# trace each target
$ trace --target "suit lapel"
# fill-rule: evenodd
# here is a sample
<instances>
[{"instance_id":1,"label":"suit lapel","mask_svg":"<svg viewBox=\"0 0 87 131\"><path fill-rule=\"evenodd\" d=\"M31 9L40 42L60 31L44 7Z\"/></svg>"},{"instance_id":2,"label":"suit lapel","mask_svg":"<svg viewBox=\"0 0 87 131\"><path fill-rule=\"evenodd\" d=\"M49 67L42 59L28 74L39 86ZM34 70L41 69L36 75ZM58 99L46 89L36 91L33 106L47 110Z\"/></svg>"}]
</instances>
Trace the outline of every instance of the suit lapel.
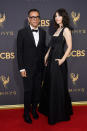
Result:
<instances>
[{"instance_id":1,"label":"suit lapel","mask_svg":"<svg viewBox=\"0 0 87 131\"><path fill-rule=\"evenodd\" d=\"M42 32L40 28L39 29L39 36L38 47L40 45L42 38Z\"/></svg>"},{"instance_id":2,"label":"suit lapel","mask_svg":"<svg viewBox=\"0 0 87 131\"><path fill-rule=\"evenodd\" d=\"M33 43L36 47L34 37L32 32L30 26L27 27L27 31L29 35L29 36L32 40Z\"/></svg>"},{"instance_id":3,"label":"suit lapel","mask_svg":"<svg viewBox=\"0 0 87 131\"><path fill-rule=\"evenodd\" d=\"M27 31L30 37L31 38L34 45L36 48L34 37L30 27L29 25L27 28ZM42 38L42 32L40 28L38 28L39 30L39 39L37 47L40 45Z\"/></svg>"}]
</instances>

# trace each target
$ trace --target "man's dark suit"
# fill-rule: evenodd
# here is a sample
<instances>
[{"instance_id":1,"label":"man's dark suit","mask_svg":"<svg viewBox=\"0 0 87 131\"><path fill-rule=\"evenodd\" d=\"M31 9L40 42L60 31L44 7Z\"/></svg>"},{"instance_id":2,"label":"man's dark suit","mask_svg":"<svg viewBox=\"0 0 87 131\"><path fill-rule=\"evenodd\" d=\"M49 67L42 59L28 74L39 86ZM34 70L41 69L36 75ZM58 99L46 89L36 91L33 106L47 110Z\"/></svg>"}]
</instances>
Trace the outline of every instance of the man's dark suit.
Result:
<instances>
[{"instance_id":1,"label":"man's dark suit","mask_svg":"<svg viewBox=\"0 0 87 131\"><path fill-rule=\"evenodd\" d=\"M36 48L35 42L32 31L31 30L30 26L27 27L23 29L19 30L17 38L17 54L19 70L24 69L25 69L27 73L27 77L25 77L23 78L24 86L24 107L25 111L28 111L29 109L29 105L31 104L35 104L39 103L40 97L40 92L41 80L42 76L41 74L43 70L44 57L45 53L45 47L46 33L43 29L39 28L39 40L38 45Z\"/></svg>"}]
</instances>

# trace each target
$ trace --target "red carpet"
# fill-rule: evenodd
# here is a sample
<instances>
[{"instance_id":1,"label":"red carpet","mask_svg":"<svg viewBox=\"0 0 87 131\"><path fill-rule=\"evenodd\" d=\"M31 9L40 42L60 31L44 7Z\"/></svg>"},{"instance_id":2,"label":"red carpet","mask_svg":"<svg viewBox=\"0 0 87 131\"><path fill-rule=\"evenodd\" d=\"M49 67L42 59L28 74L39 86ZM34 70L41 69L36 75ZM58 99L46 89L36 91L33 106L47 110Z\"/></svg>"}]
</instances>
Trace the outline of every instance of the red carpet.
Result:
<instances>
[{"instance_id":1,"label":"red carpet","mask_svg":"<svg viewBox=\"0 0 87 131\"><path fill-rule=\"evenodd\" d=\"M30 124L25 123L22 116L23 116L23 109L18 109L4 110L0 110L0 131L87 131L87 106L75 106L73 107L74 113L74 115L72 116L70 121L66 122L62 122L58 123L55 125L48 125L48 122L47 117L46 117L41 114L39 114L39 118L38 120L34 120L33 118L33 122L34 123Z\"/></svg>"}]
</instances>

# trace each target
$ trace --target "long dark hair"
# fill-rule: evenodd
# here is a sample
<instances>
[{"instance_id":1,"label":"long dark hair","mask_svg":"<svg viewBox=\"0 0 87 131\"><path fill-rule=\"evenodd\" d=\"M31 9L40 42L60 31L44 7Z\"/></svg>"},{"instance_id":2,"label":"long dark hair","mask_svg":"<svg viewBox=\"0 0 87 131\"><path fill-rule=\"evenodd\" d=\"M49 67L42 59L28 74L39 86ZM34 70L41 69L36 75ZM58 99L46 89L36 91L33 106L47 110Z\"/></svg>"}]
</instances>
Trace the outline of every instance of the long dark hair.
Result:
<instances>
[{"instance_id":1,"label":"long dark hair","mask_svg":"<svg viewBox=\"0 0 87 131\"><path fill-rule=\"evenodd\" d=\"M70 24L70 19L68 14L66 10L62 8L61 8L57 10L56 10L53 16L53 19L55 27L58 28L60 26L56 23L55 18L57 12L60 16L64 17L63 18L63 22L62 20L63 26L63 27L67 27L71 30L73 30L73 29Z\"/></svg>"}]
</instances>

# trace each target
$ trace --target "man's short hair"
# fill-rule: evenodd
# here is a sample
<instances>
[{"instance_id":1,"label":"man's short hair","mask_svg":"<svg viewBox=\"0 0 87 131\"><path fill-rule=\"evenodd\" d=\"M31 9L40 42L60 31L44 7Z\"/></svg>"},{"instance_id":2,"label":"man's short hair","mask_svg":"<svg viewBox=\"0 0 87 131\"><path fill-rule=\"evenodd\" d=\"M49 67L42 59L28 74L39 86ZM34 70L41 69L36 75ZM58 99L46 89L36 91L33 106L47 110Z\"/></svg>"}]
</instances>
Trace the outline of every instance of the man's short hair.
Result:
<instances>
[{"instance_id":1,"label":"man's short hair","mask_svg":"<svg viewBox=\"0 0 87 131\"><path fill-rule=\"evenodd\" d=\"M38 13L40 17L40 13L38 9L30 9L28 12L28 16L29 16L31 12L38 12Z\"/></svg>"}]
</instances>

